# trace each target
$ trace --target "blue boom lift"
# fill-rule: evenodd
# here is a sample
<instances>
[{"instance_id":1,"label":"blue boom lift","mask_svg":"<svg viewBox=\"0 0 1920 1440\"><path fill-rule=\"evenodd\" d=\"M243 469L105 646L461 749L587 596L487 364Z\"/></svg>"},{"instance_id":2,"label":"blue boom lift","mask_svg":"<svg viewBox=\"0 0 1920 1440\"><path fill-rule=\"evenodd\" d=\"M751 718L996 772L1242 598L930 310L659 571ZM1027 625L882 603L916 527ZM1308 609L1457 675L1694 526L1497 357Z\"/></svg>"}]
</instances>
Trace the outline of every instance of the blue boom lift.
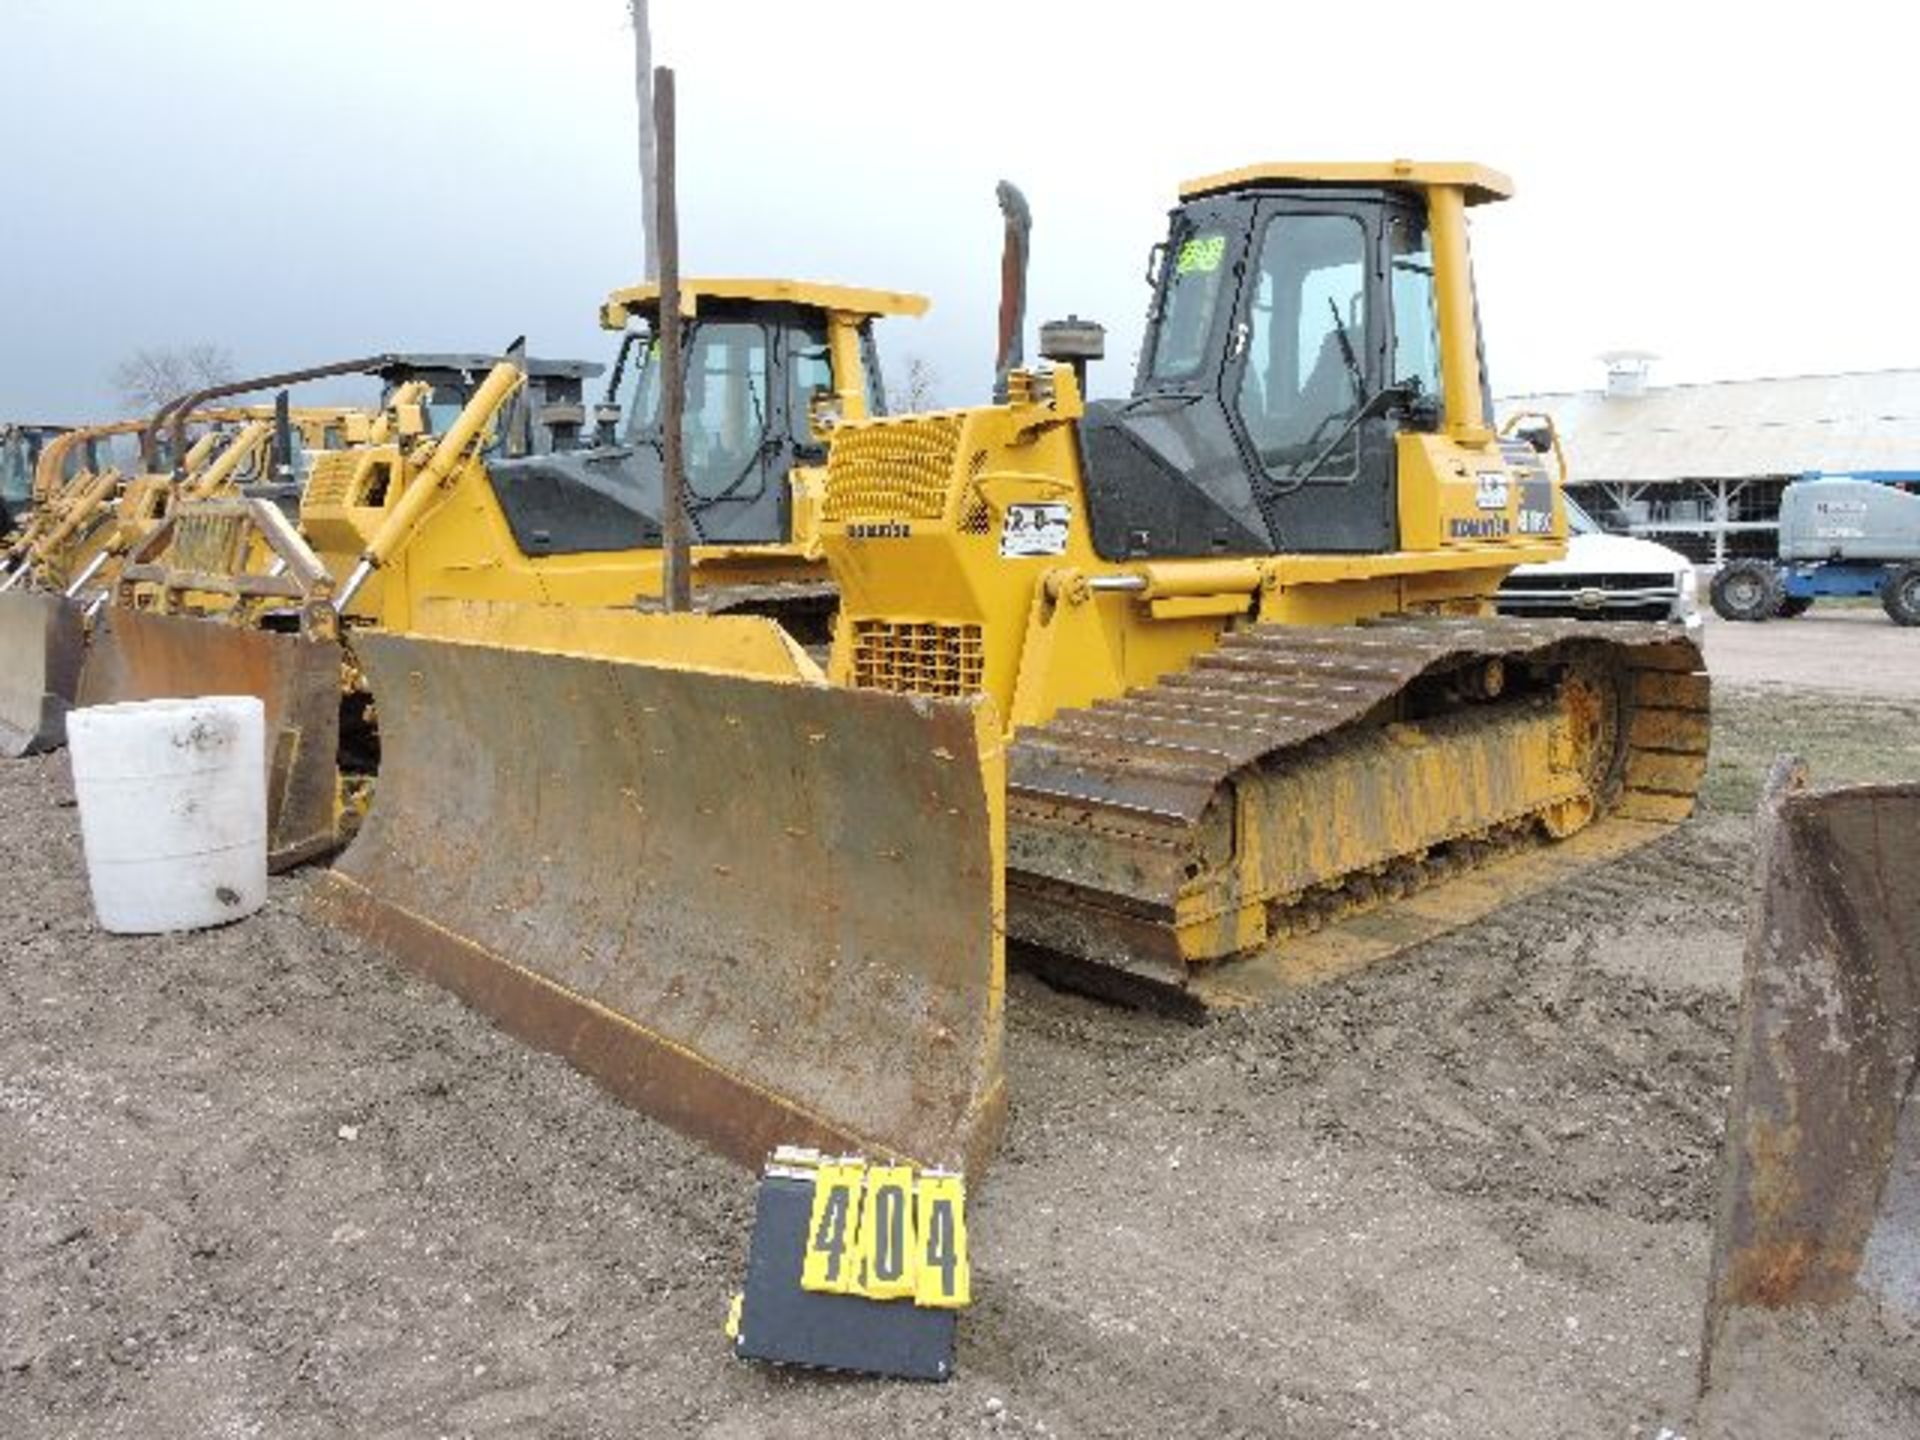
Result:
<instances>
[{"instance_id":1,"label":"blue boom lift","mask_svg":"<svg viewBox=\"0 0 1920 1440\"><path fill-rule=\"evenodd\" d=\"M1920 471L1861 471L1842 474L1812 473L1786 486L1781 496L1777 560L1740 559L1723 566L1711 582L1710 599L1715 612L1726 620L1754 622L1800 615L1819 598L1877 596L1890 619L1903 626L1920 625Z\"/></svg>"}]
</instances>

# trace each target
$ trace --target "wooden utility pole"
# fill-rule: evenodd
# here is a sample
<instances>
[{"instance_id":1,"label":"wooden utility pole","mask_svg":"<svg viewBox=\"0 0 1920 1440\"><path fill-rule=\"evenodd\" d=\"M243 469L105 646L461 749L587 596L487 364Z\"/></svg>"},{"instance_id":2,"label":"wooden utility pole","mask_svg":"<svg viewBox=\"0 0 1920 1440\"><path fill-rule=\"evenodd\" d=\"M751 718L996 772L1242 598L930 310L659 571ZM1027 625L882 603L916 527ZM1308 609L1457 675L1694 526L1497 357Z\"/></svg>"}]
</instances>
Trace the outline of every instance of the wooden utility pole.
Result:
<instances>
[{"instance_id":1,"label":"wooden utility pole","mask_svg":"<svg viewBox=\"0 0 1920 1440\"><path fill-rule=\"evenodd\" d=\"M684 386L677 222L674 111L674 71L661 66L653 74L659 276L660 357L662 393L664 604L670 614L691 610L691 573L684 482L683 432Z\"/></svg>"},{"instance_id":2,"label":"wooden utility pole","mask_svg":"<svg viewBox=\"0 0 1920 1440\"><path fill-rule=\"evenodd\" d=\"M658 275L656 147L654 129L653 74L648 0L629 0L630 19L635 33L635 77L639 132L639 165L642 189L643 252L641 280L652 280Z\"/></svg>"}]
</instances>

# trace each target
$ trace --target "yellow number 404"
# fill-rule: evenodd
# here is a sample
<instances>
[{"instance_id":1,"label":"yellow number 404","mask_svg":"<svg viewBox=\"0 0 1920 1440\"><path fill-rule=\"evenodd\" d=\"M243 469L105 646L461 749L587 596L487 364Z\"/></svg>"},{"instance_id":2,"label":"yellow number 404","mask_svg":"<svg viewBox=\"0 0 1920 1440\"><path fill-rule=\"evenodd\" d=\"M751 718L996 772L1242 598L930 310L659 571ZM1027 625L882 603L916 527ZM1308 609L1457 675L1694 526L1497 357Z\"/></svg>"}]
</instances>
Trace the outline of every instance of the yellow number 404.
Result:
<instances>
[{"instance_id":1,"label":"yellow number 404","mask_svg":"<svg viewBox=\"0 0 1920 1440\"><path fill-rule=\"evenodd\" d=\"M840 1161L821 1164L816 1174L801 1279L804 1290L853 1295L879 1301L910 1299L918 1306L958 1309L970 1304L970 1272L964 1211L964 1179L957 1174L933 1171L916 1174L911 1168Z\"/></svg>"}]
</instances>

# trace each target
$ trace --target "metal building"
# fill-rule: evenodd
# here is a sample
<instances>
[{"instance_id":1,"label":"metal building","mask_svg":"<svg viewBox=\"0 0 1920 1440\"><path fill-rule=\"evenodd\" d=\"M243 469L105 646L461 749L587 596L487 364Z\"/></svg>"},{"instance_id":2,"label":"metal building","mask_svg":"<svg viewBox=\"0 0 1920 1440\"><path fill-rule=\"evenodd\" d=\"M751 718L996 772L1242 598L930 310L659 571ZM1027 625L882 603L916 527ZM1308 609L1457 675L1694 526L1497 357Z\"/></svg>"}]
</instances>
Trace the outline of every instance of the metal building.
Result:
<instances>
[{"instance_id":1,"label":"metal building","mask_svg":"<svg viewBox=\"0 0 1920 1440\"><path fill-rule=\"evenodd\" d=\"M1573 494L1607 528L1655 538L1702 563L1773 552L1780 491L1789 480L1812 471L1849 472L1920 482L1920 369L1658 386L1647 383L1648 354L1623 352L1608 356L1608 385L1602 390L1507 397L1498 403L1500 415L1540 410L1553 416L1567 451Z\"/></svg>"}]
</instances>

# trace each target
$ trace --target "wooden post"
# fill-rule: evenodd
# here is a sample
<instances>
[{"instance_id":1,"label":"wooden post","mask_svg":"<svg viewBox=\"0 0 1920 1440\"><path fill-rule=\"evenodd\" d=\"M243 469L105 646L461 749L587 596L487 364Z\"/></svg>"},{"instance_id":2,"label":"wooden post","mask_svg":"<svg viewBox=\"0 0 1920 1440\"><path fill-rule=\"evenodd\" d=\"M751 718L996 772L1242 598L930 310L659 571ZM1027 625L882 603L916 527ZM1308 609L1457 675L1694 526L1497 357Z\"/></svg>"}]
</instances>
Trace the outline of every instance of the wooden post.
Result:
<instances>
[{"instance_id":1,"label":"wooden post","mask_svg":"<svg viewBox=\"0 0 1920 1440\"><path fill-rule=\"evenodd\" d=\"M642 188L643 254L641 280L654 280L657 276L656 187L656 149L653 124L654 118L650 25L647 0L629 0L630 19L635 32L635 82L639 116L639 164Z\"/></svg>"},{"instance_id":2,"label":"wooden post","mask_svg":"<svg viewBox=\"0 0 1920 1440\"><path fill-rule=\"evenodd\" d=\"M656 164L656 211L659 269L660 356L662 395L664 606L670 614L691 610L691 570L684 484L683 427L684 395L677 216L674 113L674 73L670 67L657 67L654 73Z\"/></svg>"}]
</instances>

